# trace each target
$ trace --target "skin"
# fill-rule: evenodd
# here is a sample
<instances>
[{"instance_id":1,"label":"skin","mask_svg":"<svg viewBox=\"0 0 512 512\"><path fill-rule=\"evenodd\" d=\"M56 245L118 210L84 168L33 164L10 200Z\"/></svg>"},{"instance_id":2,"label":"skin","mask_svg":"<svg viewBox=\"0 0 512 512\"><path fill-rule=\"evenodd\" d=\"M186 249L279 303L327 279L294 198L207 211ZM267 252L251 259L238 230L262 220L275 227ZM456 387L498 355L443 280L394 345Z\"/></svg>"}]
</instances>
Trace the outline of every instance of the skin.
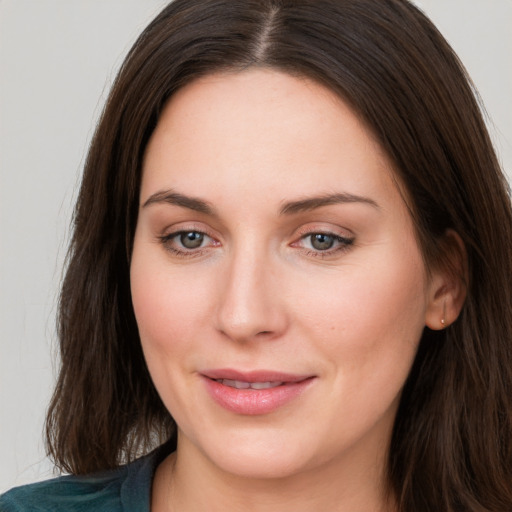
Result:
<instances>
[{"instance_id":1,"label":"skin","mask_svg":"<svg viewBox=\"0 0 512 512\"><path fill-rule=\"evenodd\" d=\"M183 88L168 103L146 150L131 270L133 304L148 367L160 396L179 426L178 449L158 467L153 487L152 510L380 511L394 508L385 498L385 460L400 393L411 366L424 327L441 328L441 319L450 322L455 312L451 283L441 271L427 274L407 207L396 185L391 164L360 120L335 94L315 82L262 68L206 77ZM268 414L240 415L218 405L207 391L201 372L208 368L266 369L313 377L301 395ZM296 202L338 193L333 203L299 208ZM195 232L200 244L195 248L184 248L182 233ZM200 204L183 201L182 196L201 200Z\"/></svg>"}]
</instances>

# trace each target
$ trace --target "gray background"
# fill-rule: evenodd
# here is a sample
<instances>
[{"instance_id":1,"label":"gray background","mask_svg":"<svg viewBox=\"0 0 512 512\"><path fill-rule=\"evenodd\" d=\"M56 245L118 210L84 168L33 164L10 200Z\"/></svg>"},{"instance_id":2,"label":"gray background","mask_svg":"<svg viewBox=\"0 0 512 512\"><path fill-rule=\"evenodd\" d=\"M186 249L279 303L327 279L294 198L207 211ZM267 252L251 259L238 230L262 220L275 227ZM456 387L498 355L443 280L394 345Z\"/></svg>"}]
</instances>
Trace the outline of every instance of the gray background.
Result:
<instances>
[{"instance_id":1,"label":"gray background","mask_svg":"<svg viewBox=\"0 0 512 512\"><path fill-rule=\"evenodd\" d=\"M51 465L45 458L42 437L43 418L56 372L54 322L56 298L69 234L70 215L88 142L112 80L125 54L138 34L167 1L163 0L0 0L0 493L12 486L52 476ZM417 2L431 17L457 51L471 74L489 112L489 127L505 169L512 176L512 0L422 0Z\"/></svg>"}]
</instances>

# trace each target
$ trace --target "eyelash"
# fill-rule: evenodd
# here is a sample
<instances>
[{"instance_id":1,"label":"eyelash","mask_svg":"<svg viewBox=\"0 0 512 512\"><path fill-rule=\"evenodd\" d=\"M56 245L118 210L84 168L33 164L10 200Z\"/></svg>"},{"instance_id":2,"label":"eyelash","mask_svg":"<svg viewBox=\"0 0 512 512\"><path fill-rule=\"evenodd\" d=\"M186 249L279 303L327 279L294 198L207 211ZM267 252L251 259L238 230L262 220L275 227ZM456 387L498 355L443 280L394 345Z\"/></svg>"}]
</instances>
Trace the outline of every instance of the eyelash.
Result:
<instances>
[{"instance_id":1,"label":"eyelash","mask_svg":"<svg viewBox=\"0 0 512 512\"><path fill-rule=\"evenodd\" d=\"M304 248L307 256L319 258L327 258L335 256L348 251L354 242L354 238L350 238L344 237L335 233L319 230L321 231L309 231L301 235L299 241L304 241L308 239L312 240L312 237L319 235L330 237L332 238L334 247L329 248L325 250L313 249L308 249ZM293 246L298 242L294 242Z\"/></svg>"},{"instance_id":2,"label":"eyelash","mask_svg":"<svg viewBox=\"0 0 512 512\"><path fill-rule=\"evenodd\" d=\"M171 252L175 256L185 258L197 257L202 255L209 246L202 246L195 249L177 248L172 245L173 240L181 236L189 234L197 234L209 239L213 240L213 238L203 231L192 229L187 230L180 230L158 237L161 243L167 251Z\"/></svg>"},{"instance_id":3,"label":"eyelash","mask_svg":"<svg viewBox=\"0 0 512 512\"><path fill-rule=\"evenodd\" d=\"M319 230L314 232L310 230L301 234L299 240L291 244L292 247L297 246L299 242L310 239L314 236L322 235L333 239L334 248L328 248L324 250L303 248L307 256L318 258L327 258L348 251L354 242L354 238L347 238L331 232ZM208 249L208 245L190 249L184 248L177 248L172 245L173 240L181 236L189 234L194 234L202 236L207 239L214 240L213 238L203 231L191 229L189 230L180 230L158 237L159 240L166 250L170 252L175 256L183 258L188 258L199 257ZM213 246L218 245L216 242Z\"/></svg>"}]
</instances>

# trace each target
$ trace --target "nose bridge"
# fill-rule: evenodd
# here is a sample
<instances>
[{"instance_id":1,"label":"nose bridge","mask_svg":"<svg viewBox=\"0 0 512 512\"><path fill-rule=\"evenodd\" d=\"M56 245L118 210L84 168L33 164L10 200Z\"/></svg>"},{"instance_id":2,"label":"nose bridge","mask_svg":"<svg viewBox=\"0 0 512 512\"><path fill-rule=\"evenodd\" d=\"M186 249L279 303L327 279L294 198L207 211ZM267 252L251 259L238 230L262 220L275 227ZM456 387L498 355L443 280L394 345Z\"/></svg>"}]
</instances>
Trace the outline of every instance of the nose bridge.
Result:
<instances>
[{"instance_id":1,"label":"nose bridge","mask_svg":"<svg viewBox=\"0 0 512 512\"><path fill-rule=\"evenodd\" d=\"M263 248L257 244L246 243L235 246L227 259L226 266L219 295L218 314L218 329L233 340L246 341L258 336L273 337L281 333L285 325L285 315L277 288L275 262L271 255Z\"/></svg>"}]
</instances>

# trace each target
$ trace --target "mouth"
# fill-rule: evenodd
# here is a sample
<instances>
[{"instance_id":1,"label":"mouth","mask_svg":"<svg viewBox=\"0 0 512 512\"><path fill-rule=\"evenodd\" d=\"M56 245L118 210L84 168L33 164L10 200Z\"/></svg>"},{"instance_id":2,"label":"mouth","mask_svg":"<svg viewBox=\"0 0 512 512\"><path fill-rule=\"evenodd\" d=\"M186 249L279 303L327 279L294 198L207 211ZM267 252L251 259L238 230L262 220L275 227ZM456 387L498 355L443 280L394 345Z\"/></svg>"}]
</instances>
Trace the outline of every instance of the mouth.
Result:
<instances>
[{"instance_id":1,"label":"mouth","mask_svg":"<svg viewBox=\"0 0 512 512\"><path fill-rule=\"evenodd\" d=\"M286 384L282 381L272 382L250 382L234 380L224 379L214 379L218 382L226 386L232 387L238 389L251 389L256 390L269 389L277 387Z\"/></svg>"},{"instance_id":2,"label":"mouth","mask_svg":"<svg viewBox=\"0 0 512 512\"><path fill-rule=\"evenodd\" d=\"M286 373L270 371L262 371L242 372L230 369L222 369L218 370L210 370L200 373L210 396L216 404L231 412L242 415L255 415L268 414L294 401L294 399L305 392L315 379L315 375L295 375Z\"/></svg>"}]
</instances>

